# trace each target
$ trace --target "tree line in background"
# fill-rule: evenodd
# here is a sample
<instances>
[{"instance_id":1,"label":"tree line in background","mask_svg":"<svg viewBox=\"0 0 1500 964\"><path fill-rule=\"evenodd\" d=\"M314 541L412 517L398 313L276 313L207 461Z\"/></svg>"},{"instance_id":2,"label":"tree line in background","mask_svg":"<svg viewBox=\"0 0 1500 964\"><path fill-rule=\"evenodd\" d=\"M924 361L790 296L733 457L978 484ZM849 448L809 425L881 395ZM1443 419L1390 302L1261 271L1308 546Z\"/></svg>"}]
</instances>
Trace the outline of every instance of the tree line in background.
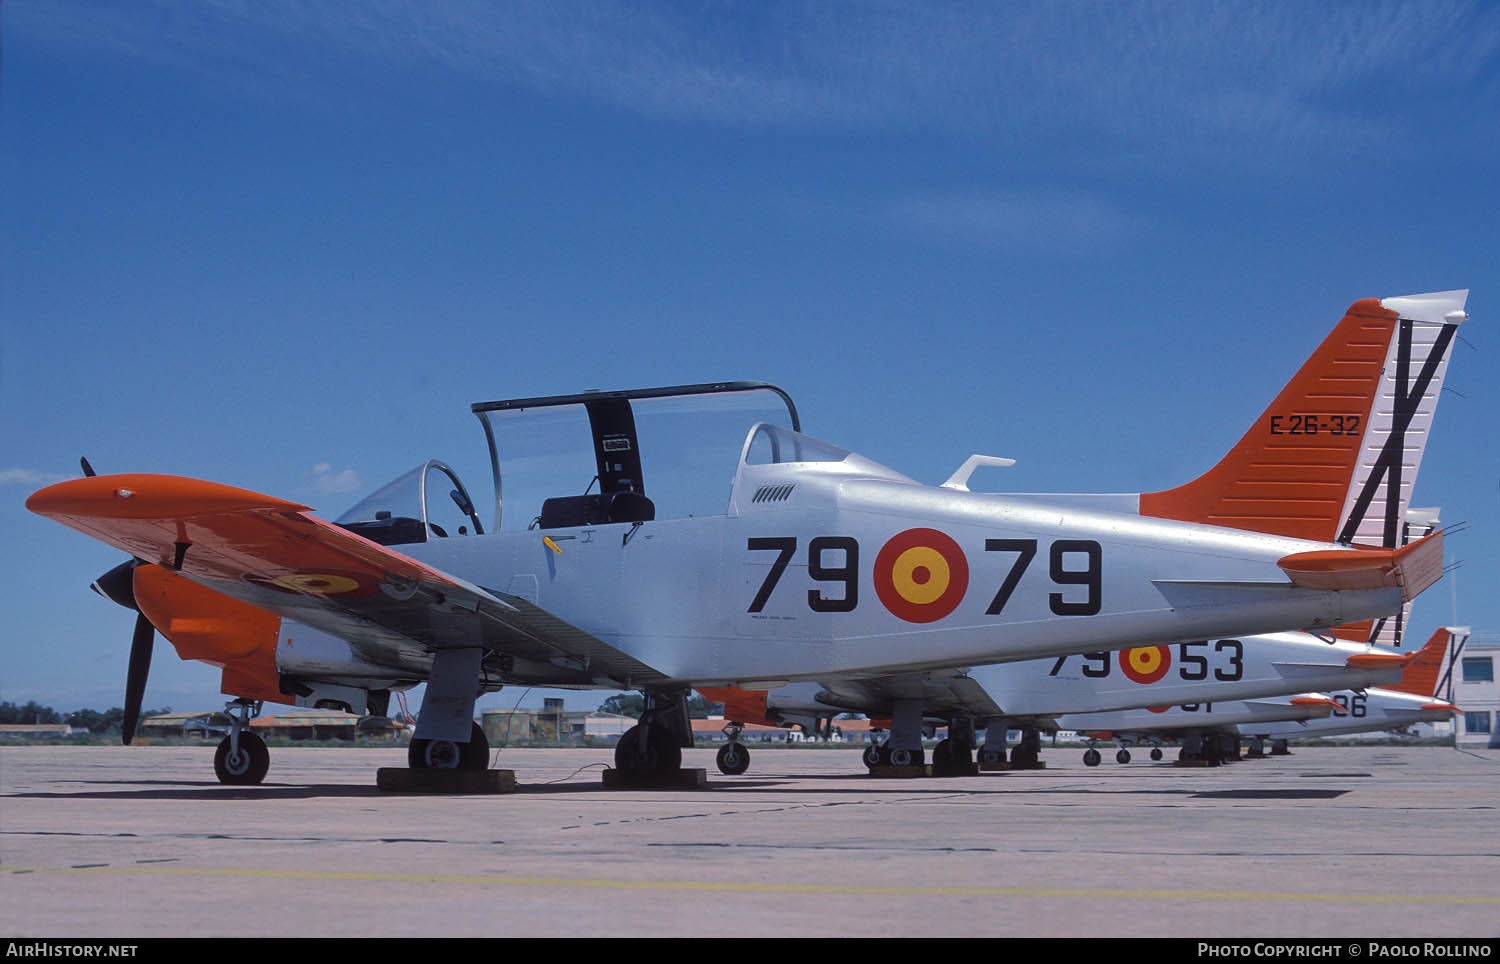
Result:
<instances>
[{"instance_id":1,"label":"tree line in background","mask_svg":"<svg viewBox=\"0 0 1500 964\"><path fill-rule=\"evenodd\" d=\"M0 724L65 724L94 733L118 732L122 729L124 710L120 707L113 707L103 712L87 708L68 713L60 713L51 707L31 701L23 705L7 702L0 702ZM164 708L143 710L141 716L146 719L153 715L172 712L169 706Z\"/></svg>"}]
</instances>

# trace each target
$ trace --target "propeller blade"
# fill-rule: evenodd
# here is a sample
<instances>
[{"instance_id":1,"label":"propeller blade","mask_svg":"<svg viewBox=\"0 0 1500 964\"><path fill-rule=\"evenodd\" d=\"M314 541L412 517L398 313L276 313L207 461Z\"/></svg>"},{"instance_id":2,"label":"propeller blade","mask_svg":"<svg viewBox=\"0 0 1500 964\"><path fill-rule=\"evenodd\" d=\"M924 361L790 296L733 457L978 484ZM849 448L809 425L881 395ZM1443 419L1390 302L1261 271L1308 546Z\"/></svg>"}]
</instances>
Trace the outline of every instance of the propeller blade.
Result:
<instances>
[{"instance_id":1,"label":"propeller blade","mask_svg":"<svg viewBox=\"0 0 1500 964\"><path fill-rule=\"evenodd\" d=\"M155 627L142 613L137 619L130 653L122 730L122 743L127 746L132 742L140 712L154 643Z\"/></svg>"}]
</instances>

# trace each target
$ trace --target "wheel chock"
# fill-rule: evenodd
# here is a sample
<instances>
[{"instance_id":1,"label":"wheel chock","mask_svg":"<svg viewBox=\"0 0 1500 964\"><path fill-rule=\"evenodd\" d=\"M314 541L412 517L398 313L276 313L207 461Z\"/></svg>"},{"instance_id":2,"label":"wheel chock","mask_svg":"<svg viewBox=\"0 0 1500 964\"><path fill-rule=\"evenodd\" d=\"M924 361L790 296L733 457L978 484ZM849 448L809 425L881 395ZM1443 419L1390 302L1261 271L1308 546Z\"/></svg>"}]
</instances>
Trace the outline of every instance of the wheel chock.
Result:
<instances>
[{"instance_id":1,"label":"wheel chock","mask_svg":"<svg viewBox=\"0 0 1500 964\"><path fill-rule=\"evenodd\" d=\"M869 768L869 776L884 778L913 778L928 777L932 775L931 764L911 764L906 766L884 765Z\"/></svg>"},{"instance_id":2,"label":"wheel chock","mask_svg":"<svg viewBox=\"0 0 1500 964\"><path fill-rule=\"evenodd\" d=\"M706 787L707 771L703 768L684 768L661 775L646 777L634 777L613 768L606 768L602 773L603 787L611 789L694 789Z\"/></svg>"},{"instance_id":3,"label":"wheel chock","mask_svg":"<svg viewBox=\"0 0 1500 964\"><path fill-rule=\"evenodd\" d=\"M929 764L929 768L933 771L929 775L937 778L960 777L977 776L980 771L980 764L971 763L951 765L945 770L939 772Z\"/></svg>"},{"instance_id":4,"label":"wheel chock","mask_svg":"<svg viewBox=\"0 0 1500 964\"><path fill-rule=\"evenodd\" d=\"M384 792L407 793L489 794L515 792L516 786L514 771L506 769L467 770L388 767L377 769L377 788Z\"/></svg>"}]
</instances>

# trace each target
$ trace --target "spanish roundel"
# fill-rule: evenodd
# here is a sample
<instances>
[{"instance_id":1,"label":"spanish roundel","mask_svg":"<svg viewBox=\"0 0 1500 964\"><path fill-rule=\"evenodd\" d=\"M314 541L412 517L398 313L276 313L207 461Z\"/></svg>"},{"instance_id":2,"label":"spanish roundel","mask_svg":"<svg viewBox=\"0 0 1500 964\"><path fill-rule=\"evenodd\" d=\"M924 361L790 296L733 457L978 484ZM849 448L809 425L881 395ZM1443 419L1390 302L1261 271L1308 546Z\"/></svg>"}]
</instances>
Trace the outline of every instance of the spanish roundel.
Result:
<instances>
[{"instance_id":1,"label":"spanish roundel","mask_svg":"<svg viewBox=\"0 0 1500 964\"><path fill-rule=\"evenodd\" d=\"M1119 652L1119 664L1126 677L1137 683L1146 684L1155 683L1164 677L1170 668L1171 658L1169 647L1163 645L1133 648Z\"/></svg>"},{"instance_id":2,"label":"spanish roundel","mask_svg":"<svg viewBox=\"0 0 1500 964\"><path fill-rule=\"evenodd\" d=\"M340 598L371 595L378 591L379 583L375 577L367 573L347 570L277 570L245 573L242 577L247 582L286 593L331 598Z\"/></svg>"},{"instance_id":3,"label":"spanish roundel","mask_svg":"<svg viewBox=\"0 0 1500 964\"><path fill-rule=\"evenodd\" d=\"M893 536L878 553L874 567L874 583L878 597L891 613L908 622L919 623L933 622L952 613L964 598L969 580L969 570L965 555L957 543L945 533L929 528L912 528Z\"/></svg>"}]
</instances>

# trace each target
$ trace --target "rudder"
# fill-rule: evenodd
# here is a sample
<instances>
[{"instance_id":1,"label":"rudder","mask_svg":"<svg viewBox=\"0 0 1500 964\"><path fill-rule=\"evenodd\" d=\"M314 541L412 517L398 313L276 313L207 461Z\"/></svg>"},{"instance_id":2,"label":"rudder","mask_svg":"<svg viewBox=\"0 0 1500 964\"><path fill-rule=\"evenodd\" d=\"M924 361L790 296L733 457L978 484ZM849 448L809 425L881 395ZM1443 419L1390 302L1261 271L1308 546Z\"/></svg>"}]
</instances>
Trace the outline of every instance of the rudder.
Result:
<instances>
[{"instance_id":1,"label":"rudder","mask_svg":"<svg viewBox=\"0 0 1500 964\"><path fill-rule=\"evenodd\" d=\"M1216 525L1324 542L1360 542L1393 548L1401 544L1399 522L1404 518L1446 370L1449 346L1464 313L1467 290L1358 301L1230 452L1210 471L1183 486L1139 496L1141 515Z\"/></svg>"}]
</instances>

